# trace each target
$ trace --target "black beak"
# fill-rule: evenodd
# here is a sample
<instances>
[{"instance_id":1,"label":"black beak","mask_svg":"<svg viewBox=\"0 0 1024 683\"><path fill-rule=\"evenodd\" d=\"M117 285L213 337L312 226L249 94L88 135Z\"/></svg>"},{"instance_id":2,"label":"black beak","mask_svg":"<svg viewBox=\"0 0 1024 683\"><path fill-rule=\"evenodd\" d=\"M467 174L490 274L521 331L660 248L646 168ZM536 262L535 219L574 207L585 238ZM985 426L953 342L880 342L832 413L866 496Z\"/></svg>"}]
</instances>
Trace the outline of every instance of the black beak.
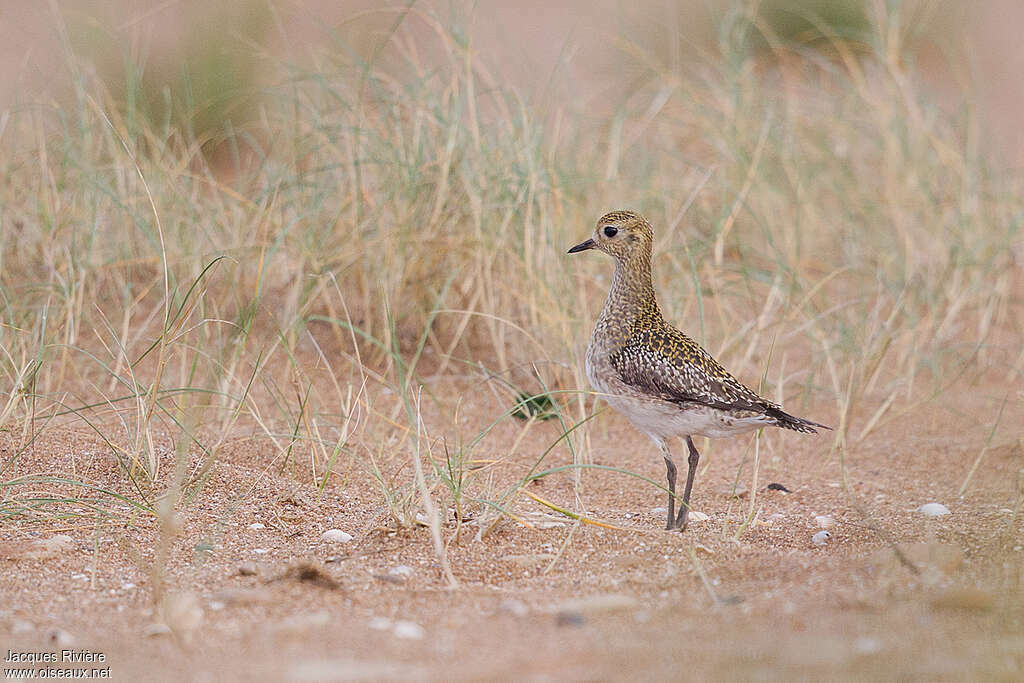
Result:
<instances>
[{"instance_id":1,"label":"black beak","mask_svg":"<svg viewBox=\"0 0 1024 683\"><path fill-rule=\"evenodd\" d=\"M592 238L574 246L568 250L569 254L577 253L583 251L595 248L597 246L595 240Z\"/></svg>"}]
</instances>

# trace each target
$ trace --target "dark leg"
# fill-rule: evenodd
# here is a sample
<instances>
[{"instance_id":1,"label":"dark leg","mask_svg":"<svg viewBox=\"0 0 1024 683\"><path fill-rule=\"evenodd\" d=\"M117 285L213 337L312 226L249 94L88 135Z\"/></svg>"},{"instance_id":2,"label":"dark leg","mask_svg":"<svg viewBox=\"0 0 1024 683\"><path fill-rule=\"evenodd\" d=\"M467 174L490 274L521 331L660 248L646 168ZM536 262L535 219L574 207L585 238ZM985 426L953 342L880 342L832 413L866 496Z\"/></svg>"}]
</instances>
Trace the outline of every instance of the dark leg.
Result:
<instances>
[{"instance_id":1,"label":"dark leg","mask_svg":"<svg viewBox=\"0 0 1024 683\"><path fill-rule=\"evenodd\" d=\"M662 451L667 470L667 477L669 492L669 497L667 511L666 531L674 528L675 516L675 487L677 475L677 469L672 459L666 444L663 443L658 445Z\"/></svg>"},{"instance_id":2,"label":"dark leg","mask_svg":"<svg viewBox=\"0 0 1024 683\"><path fill-rule=\"evenodd\" d=\"M687 525L690 508L690 497L696 471L699 460L699 454L690 436L686 438L689 451L687 478L684 491L683 498L679 514L675 521L675 527L685 531Z\"/></svg>"}]
</instances>

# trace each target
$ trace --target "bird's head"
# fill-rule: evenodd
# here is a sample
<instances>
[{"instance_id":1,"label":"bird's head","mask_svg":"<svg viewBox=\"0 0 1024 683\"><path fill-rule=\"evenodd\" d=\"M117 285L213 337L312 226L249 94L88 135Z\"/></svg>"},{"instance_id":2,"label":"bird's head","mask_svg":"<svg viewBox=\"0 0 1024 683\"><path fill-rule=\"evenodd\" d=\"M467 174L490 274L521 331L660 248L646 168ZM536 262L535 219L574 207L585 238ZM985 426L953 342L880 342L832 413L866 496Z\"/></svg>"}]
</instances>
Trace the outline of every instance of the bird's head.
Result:
<instances>
[{"instance_id":1,"label":"bird's head","mask_svg":"<svg viewBox=\"0 0 1024 683\"><path fill-rule=\"evenodd\" d=\"M628 262L638 255L645 254L650 255L653 238L653 231L648 221L636 212L625 210L610 212L601 217L597 223L593 237L568 249L570 254L596 248L614 257L617 261Z\"/></svg>"}]
</instances>

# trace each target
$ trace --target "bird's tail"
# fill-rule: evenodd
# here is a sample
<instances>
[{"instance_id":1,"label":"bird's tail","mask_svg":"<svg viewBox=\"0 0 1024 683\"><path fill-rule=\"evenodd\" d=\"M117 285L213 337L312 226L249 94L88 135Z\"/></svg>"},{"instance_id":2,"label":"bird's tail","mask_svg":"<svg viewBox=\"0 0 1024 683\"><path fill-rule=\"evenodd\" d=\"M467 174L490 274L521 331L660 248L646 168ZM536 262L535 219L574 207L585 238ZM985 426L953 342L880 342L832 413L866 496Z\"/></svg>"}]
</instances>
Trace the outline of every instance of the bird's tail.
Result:
<instances>
[{"instance_id":1,"label":"bird's tail","mask_svg":"<svg viewBox=\"0 0 1024 683\"><path fill-rule=\"evenodd\" d=\"M788 429L804 433L817 433L819 428L831 430L831 427L805 419L797 417L787 413L780 408L773 408L766 412L771 417L775 418L777 426Z\"/></svg>"}]
</instances>

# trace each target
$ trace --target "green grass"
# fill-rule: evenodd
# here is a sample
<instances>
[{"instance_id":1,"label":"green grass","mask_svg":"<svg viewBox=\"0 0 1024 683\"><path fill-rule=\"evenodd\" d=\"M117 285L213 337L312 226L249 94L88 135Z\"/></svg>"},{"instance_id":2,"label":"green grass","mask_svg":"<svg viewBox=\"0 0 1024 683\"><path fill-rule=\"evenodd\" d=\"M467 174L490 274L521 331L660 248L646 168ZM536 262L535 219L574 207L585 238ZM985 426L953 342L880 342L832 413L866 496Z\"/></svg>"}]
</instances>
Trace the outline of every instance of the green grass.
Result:
<instances>
[{"instance_id":1,"label":"green grass","mask_svg":"<svg viewBox=\"0 0 1024 683\"><path fill-rule=\"evenodd\" d=\"M542 103L525 98L480 61L467 40L419 10L395 15L394 31L365 59L337 44L314 49L316 70L261 55L262 86L247 124L220 129L215 160L203 155L210 142L143 93L142 69L113 89L80 57L69 57L74 91L64 105L30 103L6 112L0 140L0 378L0 423L20 445L0 462L1 521L37 510L47 499L25 490L18 455L43 431L70 424L100 433L146 507L170 488L180 499L195 485L179 465L172 486L161 473L154 441L169 434L179 456L213 463L226 438L268 439L284 472L343 483L352 463L372 471L397 519L414 500L415 483L407 470L399 482L381 457L384 436L395 436L398 451L425 463L423 486L456 505L501 506L506 496L470 478L473 445L453 419L426 426L447 448L423 444L420 401L442 403L436 414L455 414L447 398L419 392L424 372L444 377L483 367L479 382L504 376L513 408L497 419L559 417L564 437L593 413L582 370L582 352L608 283L609 262L565 255L604 211L626 205L644 211L657 229L655 274L664 310L743 378L763 377L765 393L820 421L836 417L835 448L851 449L897 411L943 395L951 373L984 363L993 332L1008 325L1014 258L1024 207L1019 179L990 166L976 141L980 125L970 99L952 111L931 101L893 41L896 14L866 18L855 49L822 28L830 49L819 53L767 34L760 50L748 37L764 28L743 10L722 13L716 45L695 62L666 58L655 41L624 31L615 44L628 75L607 87L612 99L595 108L552 91ZM567 436L576 475L588 471L587 452ZM399 30L406 21L437 30L415 40Z\"/></svg>"}]
</instances>

